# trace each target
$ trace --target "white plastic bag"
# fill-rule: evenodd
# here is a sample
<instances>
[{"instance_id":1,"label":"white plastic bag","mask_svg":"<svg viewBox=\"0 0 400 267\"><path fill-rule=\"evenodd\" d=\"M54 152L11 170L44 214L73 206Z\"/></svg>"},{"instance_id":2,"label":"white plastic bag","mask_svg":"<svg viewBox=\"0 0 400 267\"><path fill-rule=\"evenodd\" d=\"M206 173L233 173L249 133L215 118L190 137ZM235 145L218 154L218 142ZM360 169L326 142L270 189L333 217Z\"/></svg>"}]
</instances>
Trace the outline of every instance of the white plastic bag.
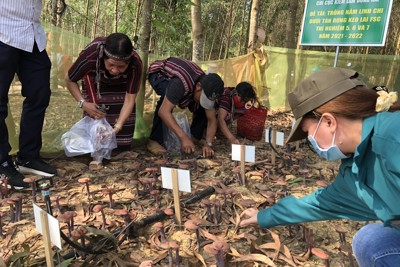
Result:
<instances>
[{"instance_id":1,"label":"white plastic bag","mask_svg":"<svg viewBox=\"0 0 400 267\"><path fill-rule=\"evenodd\" d=\"M117 147L117 143L115 134L112 128L105 118L96 120L86 116L72 126L71 129L62 135L61 139L65 154L69 157L91 153L91 155L96 161L101 162L103 158L110 159L112 150Z\"/></svg>"},{"instance_id":2,"label":"white plastic bag","mask_svg":"<svg viewBox=\"0 0 400 267\"><path fill-rule=\"evenodd\" d=\"M180 140L173 131L170 130L167 126L163 125L163 136L164 144L168 152L179 152L181 149L181 145ZM190 128L188 118L186 114L182 112L177 112L179 113L173 113L175 119L177 123L184 131L190 138L191 135Z\"/></svg>"}]
</instances>

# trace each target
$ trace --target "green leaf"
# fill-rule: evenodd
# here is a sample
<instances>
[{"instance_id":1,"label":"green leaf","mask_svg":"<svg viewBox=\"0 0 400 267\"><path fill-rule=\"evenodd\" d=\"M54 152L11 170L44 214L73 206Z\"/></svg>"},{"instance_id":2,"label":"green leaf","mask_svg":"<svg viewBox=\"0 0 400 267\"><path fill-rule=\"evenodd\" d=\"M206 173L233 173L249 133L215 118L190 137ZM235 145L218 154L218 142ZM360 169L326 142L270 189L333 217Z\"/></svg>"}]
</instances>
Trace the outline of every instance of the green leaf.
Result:
<instances>
[{"instance_id":1,"label":"green leaf","mask_svg":"<svg viewBox=\"0 0 400 267\"><path fill-rule=\"evenodd\" d=\"M69 258L71 259L68 259L60 263L60 267L68 267L71 263L73 260L73 258Z\"/></svg>"}]
</instances>

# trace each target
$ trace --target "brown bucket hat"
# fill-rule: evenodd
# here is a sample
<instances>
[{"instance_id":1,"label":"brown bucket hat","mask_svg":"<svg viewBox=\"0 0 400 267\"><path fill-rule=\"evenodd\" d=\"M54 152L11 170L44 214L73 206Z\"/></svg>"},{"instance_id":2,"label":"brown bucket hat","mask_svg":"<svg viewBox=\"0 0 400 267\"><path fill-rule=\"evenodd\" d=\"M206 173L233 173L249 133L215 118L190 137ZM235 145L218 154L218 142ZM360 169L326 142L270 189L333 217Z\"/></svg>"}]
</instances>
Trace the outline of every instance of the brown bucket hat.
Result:
<instances>
[{"instance_id":1,"label":"brown bucket hat","mask_svg":"<svg viewBox=\"0 0 400 267\"><path fill-rule=\"evenodd\" d=\"M303 116L341 94L360 85L365 86L367 85L358 78L358 73L354 70L339 68L336 67L327 69L314 73L302 81L300 83L288 96L288 100L291 108L294 115L295 121L289 136L286 142L288 143L302 139L307 138L307 133L302 131L300 126Z\"/></svg>"}]
</instances>

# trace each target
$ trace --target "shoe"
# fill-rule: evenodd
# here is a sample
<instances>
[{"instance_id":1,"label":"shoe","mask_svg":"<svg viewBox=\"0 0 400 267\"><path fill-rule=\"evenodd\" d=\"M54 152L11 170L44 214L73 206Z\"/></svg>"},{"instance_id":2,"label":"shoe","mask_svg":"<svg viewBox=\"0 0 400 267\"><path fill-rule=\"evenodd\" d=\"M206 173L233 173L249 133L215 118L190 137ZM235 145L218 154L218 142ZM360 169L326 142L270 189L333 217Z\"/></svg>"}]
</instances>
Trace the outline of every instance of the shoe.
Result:
<instances>
[{"instance_id":1,"label":"shoe","mask_svg":"<svg viewBox=\"0 0 400 267\"><path fill-rule=\"evenodd\" d=\"M42 160L40 159L34 159L27 161L23 161L17 158L16 162L15 163L16 167L20 173L25 174L35 174L41 176L48 177L52 177L57 174L57 170Z\"/></svg>"},{"instance_id":2,"label":"shoe","mask_svg":"<svg viewBox=\"0 0 400 267\"><path fill-rule=\"evenodd\" d=\"M166 149L156 141L154 140L149 139L148 143L147 144L147 148L151 154L152 153L154 155L160 155L166 153Z\"/></svg>"},{"instance_id":3,"label":"shoe","mask_svg":"<svg viewBox=\"0 0 400 267\"><path fill-rule=\"evenodd\" d=\"M6 161L1 164L0 165L0 177L3 178L7 178L8 182L9 185L15 187L13 188L17 189L29 188L31 186L29 184L24 182L23 179L26 177L17 171L13 163L9 160L10 161Z\"/></svg>"}]
</instances>

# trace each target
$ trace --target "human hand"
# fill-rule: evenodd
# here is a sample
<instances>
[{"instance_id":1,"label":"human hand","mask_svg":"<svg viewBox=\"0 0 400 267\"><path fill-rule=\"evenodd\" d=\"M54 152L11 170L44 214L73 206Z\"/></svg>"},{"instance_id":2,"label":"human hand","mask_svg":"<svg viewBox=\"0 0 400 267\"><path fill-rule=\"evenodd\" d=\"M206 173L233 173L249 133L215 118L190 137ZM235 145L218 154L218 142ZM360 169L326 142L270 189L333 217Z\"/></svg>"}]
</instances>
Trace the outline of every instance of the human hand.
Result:
<instances>
[{"instance_id":1,"label":"human hand","mask_svg":"<svg viewBox=\"0 0 400 267\"><path fill-rule=\"evenodd\" d=\"M242 226L240 227L247 226L253 224L257 224L257 216L259 211L258 210L253 208L250 208L245 210L240 214L240 218L245 218L243 221L242 219L239 225Z\"/></svg>"},{"instance_id":2,"label":"human hand","mask_svg":"<svg viewBox=\"0 0 400 267\"><path fill-rule=\"evenodd\" d=\"M203 157L210 157L214 156L214 151L211 146L210 146L206 144L205 144L202 149L202 153Z\"/></svg>"},{"instance_id":3,"label":"human hand","mask_svg":"<svg viewBox=\"0 0 400 267\"><path fill-rule=\"evenodd\" d=\"M186 134L181 140L181 149L184 153L189 154L194 153L195 149L195 146L192 140Z\"/></svg>"},{"instance_id":4,"label":"human hand","mask_svg":"<svg viewBox=\"0 0 400 267\"><path fill-rule=\"evenodd\" d=\"M94 103L88 102L84 102L82 106L82 108L91 118L96 119L101 119L105 117L107 115L105 114L107 113L103 112L96 107L97 105Z\"/></svg>"},{"instance_id":5,"label":"human hand","mask_svg":"<svg viewBox=\"0 0 400 267\"><path fill-rule=\"evenodd\" d=\"M229 140L231 144L240 144L239 140L235 138L233 138Z\"/></svg>"}]
</instances>

